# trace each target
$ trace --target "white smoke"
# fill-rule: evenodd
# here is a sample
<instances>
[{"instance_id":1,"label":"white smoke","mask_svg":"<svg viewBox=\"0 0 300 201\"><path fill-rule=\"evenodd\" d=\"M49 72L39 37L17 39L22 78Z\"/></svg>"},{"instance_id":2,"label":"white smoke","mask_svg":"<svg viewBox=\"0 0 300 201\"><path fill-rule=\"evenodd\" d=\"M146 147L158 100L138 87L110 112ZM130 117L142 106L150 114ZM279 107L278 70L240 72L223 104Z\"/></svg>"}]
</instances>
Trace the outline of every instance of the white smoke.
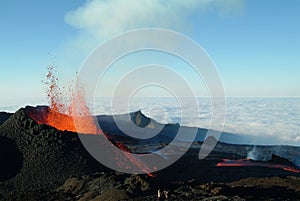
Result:
<instances>
[{"instance_id":1,"label":"white smoke","mask_svg":"<svg viewBox=\"0 0 300 201\"><path fill-rule=\"evenodd\" d=\"M199 23L204 12L214 12L221 16L232 13L242 13L244 6L244 0L190 0L186 1L176 0L142 0L144 1L136 0L93 0L87 2L78 8L69 12L65 16L65 22L80 31L77 38L70 45L74 48L80 48L84 51L91 51L94 46L105 39L132 29L143 28L166 28L185 33L186 35L194 29L199 29Z\"/></svg>"},{"instance_id":2,"label":"white smoke","mask_svg":"<svg viewBox=\"0 0 300 201\"><path fill-rule=\"evenodd\" d=\"M191 25L194 17L197 22L197 18L204 11L202 10L212 9L221 14L232 12L240 12L243 7L243 1L239 0L191 0L187 1L175 0L171 0L167 1L163 0L133 0L129 1L125 0L95 0L91 1L87 1L86 4L68 13L65 17L66 22L72 26L84 30L96 38L104 36L110 36L131 29L146 27L176 28L174 29L183 28L187 25Z\"/></svg>"},{"instance_id":3,"label":"white smoke","mask_svg":"<svg viewBox=\"0 0 300 201\"><path fill-rule=\"evenodd\" d=\"M256 158L256 146L254 146L253 149L248 152L247 157L249 159L256 160L257 156Z\"/></svg>"},{"instance_id":4,"label":"white smoke","mask_svg":"<svg viewBox=\"0 0 300 201\"><path fill-rule=\"evenodd\" d=\"M299 151L296 150L297 149L299 150L299 147L291 148L292 147L282 146L253 146L247 154L247 158L252 160L259 161L267 161L271 159L272 158L272 154L276 154L278 156L287 159L295 164L296 166L300 167L300 162Z\"/></svg>"},{"instance_id":5,"label":"white smoke","mask_svg":"<svg viewBox=\"0 0 300 201\"><path fill-rule=\"evenodd\" d=\"M247 158L252 160L259 161L266 161L270 160L273 152L271 149L261 146L253 146L253 147L247 154Z\"/></svg>"}]
</instances>

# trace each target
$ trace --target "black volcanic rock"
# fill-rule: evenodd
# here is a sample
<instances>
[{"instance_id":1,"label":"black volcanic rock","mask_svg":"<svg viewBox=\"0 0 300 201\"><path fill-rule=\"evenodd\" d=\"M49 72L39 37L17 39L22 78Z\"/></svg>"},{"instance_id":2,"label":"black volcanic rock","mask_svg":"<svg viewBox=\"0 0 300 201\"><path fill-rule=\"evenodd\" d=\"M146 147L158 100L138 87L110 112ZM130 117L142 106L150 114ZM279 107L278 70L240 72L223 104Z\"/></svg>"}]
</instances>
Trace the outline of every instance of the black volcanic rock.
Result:
<instances>
[{"instance_id":1,"label":"black volcanic rock","mask_svg":"<svg viewBox=\"0 0 300 201\"><path fill-rule=\"evenodd\" d=\"M13 141L1 136L0 137L0 159L1 163L0 168L0 181L6 180L11 178L18 174L20 171L22 167L23 163L23 157L16 145Z\"/></svg>"},{"instance_id":2,"label":"black volcanic rock","mask_svg":"<svg viewBox=\"0 0 300 201\"><path fill-rule=\"evenodd\" d=\"M22 163L22 168L19 168L16 176L15 177L0 184L1 191L9 191L14 189L20 191L34 190L34 189L55 187L61 185L66 179L72 175L76 175L78 176L91 173L97 171L102 171L107 169L91 157L82 144L77 133L59 131L47 125L40 125L28 117L24 108L21 108L0 126L0 144L6 144L11 150L12 155L9 155L0 162L3 164L10 164L15 162L18 164ZM16 156L17 154L20 161L15 161L11 158ZM0 172L3 178L3 174L7 174L7 172ZM6 143L8 141L11 143Z\"/></svg>"}]
</instances>

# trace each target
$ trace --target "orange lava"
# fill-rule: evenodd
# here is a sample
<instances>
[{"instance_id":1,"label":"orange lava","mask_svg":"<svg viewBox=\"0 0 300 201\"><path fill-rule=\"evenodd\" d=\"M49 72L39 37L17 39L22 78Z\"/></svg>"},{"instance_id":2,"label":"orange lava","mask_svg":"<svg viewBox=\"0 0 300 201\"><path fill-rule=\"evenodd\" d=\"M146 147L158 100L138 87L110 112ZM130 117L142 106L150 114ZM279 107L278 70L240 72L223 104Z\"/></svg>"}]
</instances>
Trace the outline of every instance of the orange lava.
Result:
<instances>
[{"instance_id":1,"label":"orange lava","mask_svg":"<svg viewBox=\"0 0 300 201\"><path fill-rule=\"evenodd\" d=\"M300 173L300 170L296 169L292 167L284 167L283 169L287 171L288 171L296 173Z\"/></svg>"},{"instance_id":2,"label":"orange lava","mask_svg":"<svg viewBox=\"0 0 300 201\"><path fill-rule=\"evenodd\" d=\"M30 118L31 118L40 124L46 124L51 126L59 130L65 131L77 132L83 134L102 134L102 132L96 125L93 118L91 117L90 112L84 99L82 91L78 89L74 91L69 91L70 94L64 94L58 85L58 79L55 75L54 70L51 65L48 69L47 80L43 83L48 86L47 91L47 96L49 99L50 104L49 108L44 108L39 111L29 111L28 114ZM71 96L71 102L69 103L63 98L69 96ZM72 109L76 107L76 110Z\"/></svg>"},{"instance_id":3,"label":"orange lava","mask_svg":"<svg viewBox=\"0 0 300 201\"><path fill-rule=\"evenodd\" d=\"M31 119L35 120L37 123L42 124L46 124L51 126L57 129L62 131L66 131L77 132L83 134L102 134L102 130L98 129L94 122L93 118L90 116L70 116L56 111L48 107L43 107L43 108L31 110L28 110L27 113ZM76 127L75 124L75 120L76 122Z\"/></svg>"},{"instance_id":4,"label":"orange lava","mask_svg":"<svg viewBox=\"0 0 300 201\"><path fill-rule=\"evenodd\" d=\"M264 167L273 168L277 168L296 173L300 173L300 170L296 169L296 168L285 165L280 164L276 164L265 162L255 161L248 159L231 160L227 159L223 159L223 162L219 162L216 166L221 167L235 167L252 166Z\"/></svg>"}]
</instances>

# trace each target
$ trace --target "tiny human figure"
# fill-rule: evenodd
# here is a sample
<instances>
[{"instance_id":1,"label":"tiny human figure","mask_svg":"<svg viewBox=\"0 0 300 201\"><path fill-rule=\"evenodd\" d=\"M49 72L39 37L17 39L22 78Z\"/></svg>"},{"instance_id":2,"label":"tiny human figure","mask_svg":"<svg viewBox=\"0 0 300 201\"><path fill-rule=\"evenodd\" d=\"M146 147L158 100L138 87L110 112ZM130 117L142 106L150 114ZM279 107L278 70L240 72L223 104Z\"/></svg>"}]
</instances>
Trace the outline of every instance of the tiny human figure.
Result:
<instances>
[{"instance_id":1,"label":"tiny human figure","mask_svg":"<svg viewBox=\"0 0 300 201\"><path fill-rule=\"evenodd\" d=\"M168 197L168 191L164 190L163 193L165 198L167 199Z\"/></svg>"},{"instance_id":2,"label":"tiny human figure","mask_svg":"<svg viewBox=\"0 0 300 201\"><path fill-rule=\"evenodd\" d=\"M157 196L160 200L161 196L161 193L160 188L157 193Z\"/></svg>"}]
</instances>

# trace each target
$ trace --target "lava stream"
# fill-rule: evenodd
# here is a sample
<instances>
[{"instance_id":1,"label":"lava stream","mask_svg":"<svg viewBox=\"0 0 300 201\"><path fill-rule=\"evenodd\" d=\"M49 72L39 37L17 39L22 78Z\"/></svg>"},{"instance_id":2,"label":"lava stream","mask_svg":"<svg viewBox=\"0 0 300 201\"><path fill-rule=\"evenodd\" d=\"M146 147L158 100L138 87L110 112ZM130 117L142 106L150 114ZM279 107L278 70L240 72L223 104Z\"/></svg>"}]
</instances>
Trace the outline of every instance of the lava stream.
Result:
<instances>
[{"instance_id":1,"label":"lava stream","mask_svg":"<svg viewBox=\"0 0 300 201\"><path fill-rule=\"evenodd\" d=\"M241 159L237 160L223 159L223 162L219 162L216 166L221 167L235 167L252 166L264 167L273 168L277 168L296 173L300 173L300 170L296 169L296 168L281 164L277 164L266 162L258 161L254 161L250 159Z\"/></svg>"}]
</instances>

